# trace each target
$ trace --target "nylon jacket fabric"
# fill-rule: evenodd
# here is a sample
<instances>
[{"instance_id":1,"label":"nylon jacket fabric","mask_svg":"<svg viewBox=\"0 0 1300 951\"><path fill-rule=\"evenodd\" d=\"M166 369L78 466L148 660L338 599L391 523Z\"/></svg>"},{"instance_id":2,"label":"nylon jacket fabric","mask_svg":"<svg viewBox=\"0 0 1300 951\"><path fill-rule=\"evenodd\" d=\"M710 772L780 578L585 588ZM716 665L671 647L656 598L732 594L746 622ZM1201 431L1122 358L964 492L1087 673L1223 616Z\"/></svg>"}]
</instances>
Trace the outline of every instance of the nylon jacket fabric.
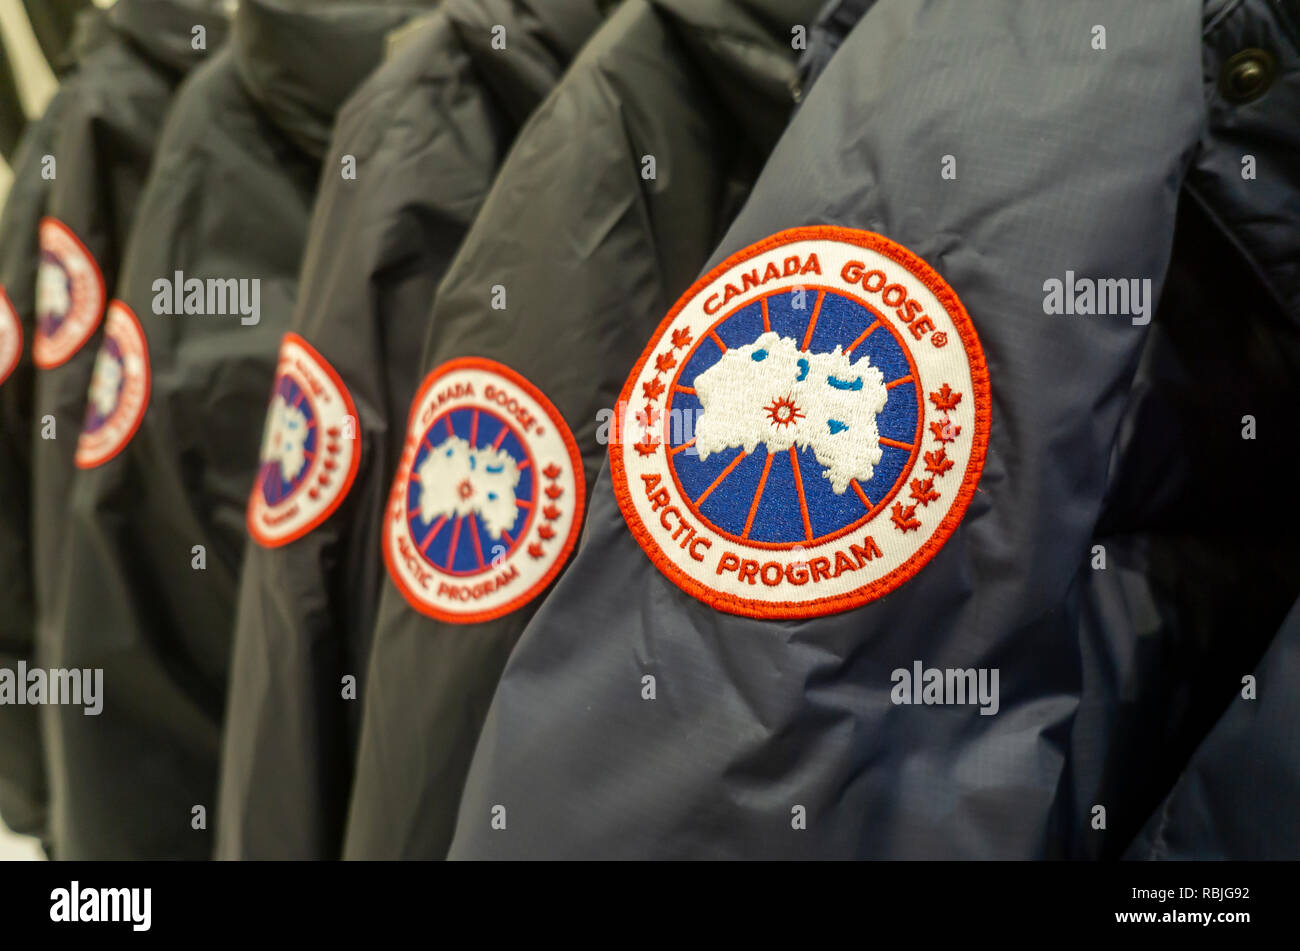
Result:
<instances>
[{"instance_id":1,"label":"nylon jacket fabric","mask_svg":"<svg viewBox=\"0 0 1300 951\"><path fill-rule=\"evenodd\" d=\"M421 351L435 289L478 210L518 128L559 78L571 57L600 19L593 0L534 3L449 0L403 35L401 46L340 112L325 169L338 170L346 155L356 159L355 178L326 174L313 216L292 329L310 343L338 372L356 404L361 465L342 505L324 524L278 548L249 541L242 576L223 755L217 854L219 858L336 858L340 856L360 703L344 698L343 678L351 674L362 683L384 570L379 557L379 530L409 404L420 379ZM492 49L492 27L505 27L506 50Z\"/></svg>"},{"instance_id":2,"label":"nylon jacket fabric","mask_svg":"<svg viewBox=\"0 0 1300 951\"><path fill-rule=\"evenodd\" d=\"M7 51L0 45L0 103L3 107L0 111L0 158L12 160L27 124L27 119L22 107Z\"/></svg>"},{"instance_id":3,"label":"nylon jacket fabric","mask_svg":"<svg viewBox=\"0 0 1300 951\"><path fill-rule=\"evenodd\" d=\"M6 492L5 520L17 545L13 576L16 601L35 597L36 607L9 614L18 624L39 625L40 604L49 603L51 578L59 563L73 453L85 403L85 392L98 340L97 325L81 345L57 365L34 369L31 360L37 336L36 289L41 257L38 236L43 217L56 218L82 242L107 283L115 278L134 210L169 101L184 71L204 54L190 49L191 25L203 24L219 44L225 26L216 4L175 0L121 0L110 13L86 12L70 42L75 68L65 76L23 159L3 233L7 249L13 249L5 278L11 302L23 325L23 358L4 389L19 402L5 424L5 435L25 444L11 456L12 492ZM34 737L35 707L17 714L30 720ZM29 638L41 641L35 628Z\"/></svg>"},{"instance_id":4,"label":"nylon jacket fabric","mask_svg":"<svg viewBox=\"0 0 1300 951\"><path fill-rule=\"evenodd\" d=\"M1168 526L1133 515L1159 447L1195 445L1196 429L1144 444L1133 387L1163 395L1189 387L1176 365L1198 366L1206 351L1180 352L1181 326L1156 348L1151 327L1119 317L1067 317L1045 313L1045 281L1074 274L1147 278L1164 312L1155 326L1216 315L1192 282L1198 264L1207 285L1249 274L1254 286L1244 317L1283 341L1293 320L1295 229L1270 210L1296 185L1289 150L1291 85L1281 80L1258 103L1231 106L1216 93L1221 65L1237 50L1263 42L1287 52L1291 32L1270 4L1085 4L1052 10L880 0L867 11L814 82L714 262L783 228L823 223L875 231L918 253L951 285L973 319L992 382L992 430L983 475L965 518L929 564L891 594L849 612L805 621L756 621L721 613L685 594L658 572L628 531L604 472L594 491L583 547L523 635L502 679L468 777L451 857L620 857L1045 858L1119 853L1160 796L1134 778L1165 734L1150 719L1178 711L1172 677L1145 683L1163 649L1200 673L1198 716L1177 715L1168 732L1186 744L1225 683L1205 673L1225 651L1184 618L1197 593L1167 585L1143 540ZM920 661L928 667L1000 670L1000 712L982 717L977 708L895 706L890 672ZM1257 585L1268 601L1249 618L1255 644L1267 638L1294 596L1295 576L1284 570ZM1194 251L1175 252L1183 228L1209 229L1241 256L1208 273ZM1118 570L1093 569L1094 541L1120 537ZM1239 188L1241 144L1260 154L1259 188ZM1205 492L1202 475L1175 468L1174 492ZM1193 525L1177 497L1159 502L1176 531ZM1109 835L1090 826L1097 803L1112 809ZM658 699L648 703L637 688L648 673L658 680ZM1104 53L1091 47L1095 24L1111 24ZM508 831L491 827L494 805L508 808ZM1210 422L1223 423L1238 407L1222 400ZM946 154L957 158L956 178L939 176ZM1141 742L1124 742L1134 721L1143 726ZM1240 549L1253 539L1241 530L1227 544Z\"/></svg>"},{"instance_id":5,"label":"nylon jacket fabric","mask_svg":"<svg viewBox=\"0 0 1300 951\"><path fill-rule=\"evenodd\" d=\"M815 14L815 5L760 2L657 3L629 0L613 12L521 134L437 294L422 363L429 372L458 357L497 359L542 390L573 431L588 486L603 458L601 409L614 406L627 367L675 294L685 288L738 207L791 110L796 55L790 44L791 27ZM498 675L537 600L497 619L468 624L435 619L415 610L389 579L384 586L368 673L360 746L344 854L351 858L444 858L464 775ZM492 307L492 286L505 287L505 308ZM655 158L653 177L646 177L645 155Z\"/></svg>"},{"instance_id":6,"label":"nylon jacket fabric","mask_svg":"<svg viewBox=\"0 0 1300 951\"><path fill-rule=\"evenodd\" d=\"M23 0L23 4L37 40L48 62L55 68L61 66L76 31L76 25L79 13L90 5L89 0Z\"/></svg>"},{"instance_id":7,"label":"nylon jacket fabric","mask_svg":"<svg viewBox=\"0 0 1300 951\"><path fill-rule=\"evenodd\" d=\"M415 8L404 4L307 3L249 0L238 7L230 44L190 78L174 104L142 196L116 295L136 317L148 356L149 388L143 419L110 459L78 472L72 490L66 553L56 595L50 654L57 666L103 667L104 713L84 718L79 711L53 707L47 722L53 779L55 839L68 858L208 858L212 849L211 827L236 583L244 546L243 507L257 467L259 429L280 338L292 315L299 266L322 156L310 150L326 137L334 108L378 64L386 33L407 20ZM249 296L219 314L175 312L173 291L194 279L258 281L256 314ZM297 109L268 116L262 107L282 85L308 94L280 105ZM330 76L318 83L320 54L331 62ZM261 61L274 49L274 64Z\"/></svg>"},{"instance_id":8,"label":"nylon jacket fabric","mask_svg":"<svg viewBox=\"0 0 1300 951\"><path fill-rule=\"evenodd\" d=\"M34 331L34 301L39 252L37 234L48 193L41 171L43 157L51 152L65 96L55 94L42 118L30 125L15 159L13 184L0 219L0 290L5 296L0 306L10 306L18 324L4 327L6 346L19 346L17 361L0 383L0 488L2 529L0 549L0 575L6 579L0 621L0 668L17 669L19 661L35 664L35 618L32 587L30 523L31 411L34 368L29 357ZM0 815L17 833L40 834L44 827L46 791L37 707L0 706Z\"/></svg>"},{"instance_id":9,"label":"nylon jacket fabric","mask_svg":"<svg viewBox=\"0 0 1300 951\"><path fill-rule=\"evenodd\" d=\"M1254 674L1254 695L1247 699L1242 681L1224 714L1192 756L1178 782L1128 850L1126 858L1149 860L1295 860L1300 839L1300 778L1297 727L1300 717L1293 685L1300 670L1300 615L1293 609Z\"/></svg>"}]
</instances>

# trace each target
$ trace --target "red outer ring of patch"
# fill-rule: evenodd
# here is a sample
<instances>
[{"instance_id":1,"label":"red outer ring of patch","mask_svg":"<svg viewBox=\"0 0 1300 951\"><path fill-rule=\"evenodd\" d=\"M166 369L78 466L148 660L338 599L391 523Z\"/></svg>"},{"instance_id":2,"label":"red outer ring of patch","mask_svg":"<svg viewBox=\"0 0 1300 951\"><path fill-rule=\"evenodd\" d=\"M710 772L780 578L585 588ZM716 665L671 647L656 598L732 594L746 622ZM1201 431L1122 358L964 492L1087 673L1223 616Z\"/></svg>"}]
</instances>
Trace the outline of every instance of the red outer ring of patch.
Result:
<instances>
[{"instance_id":1,"label":"red outer ring of patch","mask_svg":"<svg viewBox=\"0 0 1300 951\"><path fill-rule=\"evenodd\" d=\"M320 525L334 513L346 497L357 475L362 454L360 442L362 437L360 418L346 385L331 363L326 359L300 335L289 331L282 339L281 350L286 342L291 341L305 350L319 367L323 369L342 397L347 415L353 419L355 428L352 458L349 469L335 497L309 523L281 538L272 538L262 533L253 519L253 499L262 486L259 478L255 483L246 508L246 525L251 536L262 546L268 548L281 547L306 535ZM311 470L298 489L303 489L310 485L318 464L324 460L319 452Z\"/></svg>"},{"instance_id":2,"label":"red outer ring of patch","mask_svg":"<svg viewBox=\"0 0 1300 951\"><path fill-rule=\"evenodd\" d=\"M0 307L6 308L8 313L12 316L13 324L17 334L17 344L13 357L8 366L0 368L0 385L5 382L20 362L24 341L21 319L2 285L0 285Z\"/></svg>"},{"instance_id":3,"label":"red outer ring of patch","mask_svg":"<svg viewBox=\"0 0 1300 951\"><path fill-rule=\"evenodd\" d=\"M74 464L79 469L93 469L105 464L122 452L130 443L139 429L148 410L151 396L151 364L149 356L148 341L138 318L132 309L125 302L115 298L106 305L105 310L116 305L131 319L140 338L143 360L144 382L144 391L140 410L130 429L115 448L108 454L91 462L85 462L77 457L74 449Z\"/></svg>"},{"instance_id":4,"label":"red outer ring of patch","mask_svg":"<svg viewBox=\"0 0 1300 951\"><path fill-rule=\"evenodd\" d=\"M797 546L822 544L852 533L866 526L879 516L905 485L921 451L924 437L926 412L919 374L911 348L903 339L901 334L878 309L856 294L824 285L800 285L823 292L832 292L854 301L871 313L894 337L907 360L916 393L918 412L913 448L900 475L885 497L856 521L818 538L791 542L772 542L742 538L716 525L702 513L683 488L675 465L670 463L668 469L679 494L691 513L717 535L747 548L759 548L777 551L788 551ZM784 289L766 292L753 301L737 306L710 326L709 333L715 332L718 326L741 310L775 295L788 292ZM668 390L677 386L683 371L707 333L701 336L682 359ZM665 413L663 443L667 446L669 432L668 419Z\"/></svg>"},{"instance_id":5,"label":"red outer ring of patch","mask_svg":"<svg viewBox=\"0 0 1300 951\"><path fill-rule=\"evenodd\" d=\"M549 586L567 562L575 546L585 512L586 482L581 458L576 441L563 416L542 391L520 374L504 364L487 358L463 357L444 362L428 374L411 402L411 408L403 435L403 443L409 436L417 408L430 388L441 378L454 370L477 369L499 374L528 393L543 409L562 438L569 454L575 485L574 516L568 536L547 572L525 592L503 605L484 611L468 613L445 612L421 602L418 596L407 587L395 567L390 553L387 528L383 531L382 550L389 577L411 607L422 614L448 623L465 624L485 622L504 616L524 606ZM384 510L386 521L394 493L409 480L409 464L403 462L396 473Z\"/></svg>"},{"instance_id":6,"label":"red outer ring of patch","mask_svg":"<svg viewBox=\"0 0 1300 951\"><path fill-rule=\"evenodd\" d=\"M624 436L609 446L613 488L626 523L643 550L661 572L688 594L724 612L757 618L780 619L818 617L855 608L887 594L917 574L947 540L966 513L986 458L991 417L991 393L986 361L973 324L955 292L928 263L898 243L876 233L835 226L809 226L780 231L729 256L686 290L661 322L628 377L620 397L620 405L630 406L635 384L647 362L682 309L707 286L731 268L774 248L805 240L831 240L849 243L880 253L906 269L933 292L951 318L959 334L969 362L974 394L975 435L960 489L947 514L923 545L906 561L881 578L845 594L799 602L758 602L711 589L691 577L663 555L635 509L622 460Z\"/></svg>"},{"instance_id":7,"label":"red outer ring of patch","mask_svg":"<svg viewBox=\"0 0 1300 951\"><path fill-rule=\"evenodd\" d=\"M40 369L47 370L56 368L68 362L82 349L101 325L108 304L105 282L98 261L85 245L69 227L57 218L47 216L41 219L41 225L49 223L61 230L79 247L89 261L98 284L100 304L98 312L90 323L82 339L61 359L43 362L37 359L35 343L33 347L33 364Z\"/></svg>"}]
</instances>

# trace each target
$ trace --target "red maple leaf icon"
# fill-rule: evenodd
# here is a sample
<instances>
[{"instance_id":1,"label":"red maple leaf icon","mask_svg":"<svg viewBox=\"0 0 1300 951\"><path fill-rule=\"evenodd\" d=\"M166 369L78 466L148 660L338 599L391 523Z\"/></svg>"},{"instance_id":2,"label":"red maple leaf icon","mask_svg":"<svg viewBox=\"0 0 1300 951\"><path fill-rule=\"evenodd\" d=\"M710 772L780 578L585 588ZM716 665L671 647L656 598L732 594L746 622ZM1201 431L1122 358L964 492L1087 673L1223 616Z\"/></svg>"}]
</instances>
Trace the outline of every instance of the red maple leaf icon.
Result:
<instances>
[{"instance_id":1,"label":"red maple leaf icon","mask_svg":"<svg viewBox=\"0 0 1300 951\"><path fill-rule=\"evenodd\" d=\"M687 346L691 341L691 334L688 328L683 327L673 331L671 338L674 349Z\"/></svg>"},{"instance_id":2,"label":"red maple leaf icon","mask_svg":"<svg viewBox=\"0 0 1300 951\"><path fill-rule=\"evenodd\" d=\"M650 381L643 384L643 394L647 400L655 400L664 392L665 388L664 384L656 377Z\"/></svg>"},{"instance_id":3,"label":"red maple leaf icon","mask_svg":"<svg viewBox=\"0 0 1300 951\"><path fill-rule=\"evenodd\" d=\"M638 411L636 417L639 424L643 429L648 429L656 424L662 417L661 411L656 410L651 404L646 404L644 409Z\"/></svg>"},{"instance_id":4,"label":"red maple leaf icon","mask_svg":"<svg viewBox=\"0 0 1300 951\"><path fill-rule=\"evenodd\" d=\"M936 476L941 476L954 466L953 461L947 458L945 449L941 448L936 451L925 451L924 458L926 471L932 473Z\"/></svg>"},{"instance_id":5,"label":"red maple leaf icon","mask_svg":"<svg viewBox=\"0 0 1300 951\"><path fill-rule=\"evenodd\" d=\"M557 520L562 514L556 505L547 505L542 510L545 518L549 520Z\"/></svg>"},{"instance_id":6,"label":"red maple leaf icon","mask_svg":"<svg viewBox=\"0 0 1300 951\"><path fill-rule=\"evenodd\" d=\"M563 490L560 486L552 484L554 485L547 486L544 491L547 497L552 500L558 499L563 493Z\"/></svg>"},{"instance_id":7,"label":"red maple leaf icon","mask_svg":"<svg viewBox=\"0 0 1300 951\"><path fill-rule=\"evenodd\" d=\"M557 478L561 473L562 471L559 466L552 462L543 470L543 475L547 478L553 480Z\"/></svg>"},{"instance_id":8,"label":"red maple leaf icon","mask_svg":"<svg viewBox=\"0 0 1300 951\"><path fill-rule=\"evenodd\" d=\"M677 361L670 350L657 356L655 364L658 372L665 372L675 366Z\"/></svg>"},{"instance_id":9,"label":"red maple leaf icon","mask_svg":"<svg viewBox=\"0 0 1300 951\"><path fill-rule=\"evenodd\" d=\"M911 496L923 505L928 505L929 502L936 500L940 497L938 493L933 490L933 477L925 480L918 479L914 479L910 481Z\"/></svg>"},{"instance_id":10,"label":"red maple leaf icon","mask_svg":"<svg viewBox=\"0 0 1300 951\"><path fill-rule=\"evenodd\" d=\"M531 557L538 559L544 557L545 551L540 543L535 542L528 545L528 552Z\"/></svg>"},{"instance_id":11,"label":"red maple leaf icon","mask_svg":"<svg viewBox=\"0 0 1300 951\"><path fill-rule=\"evenodd\" d=\"M634 448L643 456L648 456L653 454L660 443L646 435L640 442L634 444Z\"/></svg>"},{"instance_id":12,"label":"red maple leaf icon","mask_svg":"<svg viewBox=\"0 0 1300 951\"><path fill-rule=\"evenodd\" d=\"M929 427L936 440L942 443L953 442L957 436L961 434L961 427L953 425L948 419L930 422Z\"/></svg>"},{"instance_id":13,"label":"red maple leaf icon","mask_svg":"<svg viewBox=\"0 0 1300 951\"><path fill-rule=\"evenodd\" d=\"M948 383L944 383L938 392L930 392L929 397L938 410L947 412L955 408L960 402L963 394L953 391Z\"/></svg>"},{"instance_id":14,"label":"red maple leaf icon","mask_svg":"<svg viewBox=\"0 0 1300 951\"><path fill-rule=\"evenodd\" d=\"M546 540L552 539L555 535L555 531L548 524L542 523L538 528L538 534L541 539Z\"/></svg>"},{"instance_id":15,"label":"red maple leaf icon","mask_svg":"<svg viewBox=\"0 0 1300 951\"><path fill-rule=\"evenodd\" d=\"M892 508L891 520L902 532L919 529L921 522L914 517L916 508L915 504L904 509L901 502L895 502Z\"/></svg>"}]
</instances>

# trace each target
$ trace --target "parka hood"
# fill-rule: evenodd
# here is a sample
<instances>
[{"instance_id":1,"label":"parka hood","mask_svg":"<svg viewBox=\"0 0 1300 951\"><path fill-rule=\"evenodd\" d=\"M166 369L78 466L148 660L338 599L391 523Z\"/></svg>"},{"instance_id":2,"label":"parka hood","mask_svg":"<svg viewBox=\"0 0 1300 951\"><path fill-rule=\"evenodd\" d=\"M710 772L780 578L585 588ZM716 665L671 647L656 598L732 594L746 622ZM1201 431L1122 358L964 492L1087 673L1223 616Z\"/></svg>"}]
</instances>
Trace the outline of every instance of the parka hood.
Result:
<instances>
[{"instance_id":1,"label":"parka hood","mask_svg":"<svg viewBox=\"0 0 1300 951\"><path fill-rule=\"evenodd\" d=\"M224 0L118 0L107 14L109 24L126 35L146 53L170 68L185 73L205 60L210 52L222 45L229 31L229 12L232 6ZM196 49L196 27L203 27L203 44ZM93 28L94 20L82 15L87 27Z\"/></svg>"},{"instance_id":2,"label":"parka hood","mask_svg":"<svg viewBox=\"0 0 1300 951\"><path fill-rule=\"evenodd\" d=\"M341 105L384 58L387 35L432 4L417 2L367 3L356 0L243 0L235 14L232 43L236 69L247 91L272 120L299 147L317 159L325 155L336 114Z\"/></svg>"}]
</instances>

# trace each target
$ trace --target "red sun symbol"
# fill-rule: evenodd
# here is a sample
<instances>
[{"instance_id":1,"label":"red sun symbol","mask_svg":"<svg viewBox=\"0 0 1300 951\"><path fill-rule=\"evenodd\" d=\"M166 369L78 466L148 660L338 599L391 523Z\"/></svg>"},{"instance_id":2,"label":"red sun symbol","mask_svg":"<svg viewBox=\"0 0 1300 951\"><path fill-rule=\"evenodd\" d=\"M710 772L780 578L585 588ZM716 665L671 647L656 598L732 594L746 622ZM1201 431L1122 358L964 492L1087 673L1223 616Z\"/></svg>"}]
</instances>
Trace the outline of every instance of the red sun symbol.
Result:
<instances>
[{"instance_id":1,"label":"red sun symbol","mask_svg":"<svg viewBox=\"0 0 1300 951\"><path fill-rule=\"evenodd\" d=\"M799 419L805 418L805 414L803 414L790 396L784 396L776 399L765 409L772 423L783 427L793 424Z\"/></svg>"},{"instance_id":2,"label":"red sun symbol","mask_svg":"<svg viewBox=\"0 0 1300 951\"><path fill-rule=\"evenodd\" d=\"M458 485L458 493L462 499L468 499L473 493L473 486L469 479L465 479Z\"/></svg>"}]
</instances>

